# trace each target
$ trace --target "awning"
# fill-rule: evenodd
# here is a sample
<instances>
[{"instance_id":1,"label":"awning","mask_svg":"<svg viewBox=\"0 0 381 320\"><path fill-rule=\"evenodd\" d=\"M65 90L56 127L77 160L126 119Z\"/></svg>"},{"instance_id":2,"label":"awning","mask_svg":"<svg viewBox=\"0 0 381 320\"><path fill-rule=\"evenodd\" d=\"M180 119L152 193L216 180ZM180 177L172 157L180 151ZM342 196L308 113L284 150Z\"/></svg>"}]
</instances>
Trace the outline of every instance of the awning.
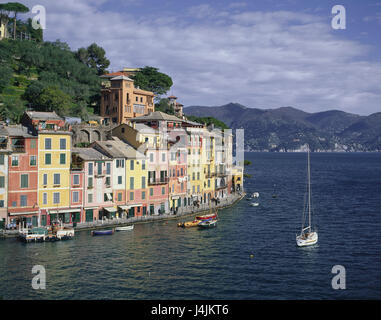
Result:
<instances>
[{"instance_id":1,"label":"awning","mask_svg":"<svg viewBox=\"0 0 381 320\"><path fill-rule=\"evenodd\" d=\"M171 196L171 197L172 200L176 200L180 198L180 196Z\"/></svg>"},{"instance_id":2,"label":"awning","mask_svg":"<svg viewBox=\"0 0 381 320\"><path fill-rule=\"evenodd\" d=\"M123 210L127 210L130 209L131 206L119 205L121 206L117 206Z\"/></svg>"},{"instance_id":3,"label":"awning","mask_svg":"<svg viewBox=\"0 0 381 320\"><path fill-rule=\"evenodd\" d=\"M109 207L107 208L108 207L104 208L105 210L111 213L118 211L117 210L117 209L113 207Z\"/></svg>"},{"instance_id":4,"label":"awning","mask_svg":"<svg viewBox=\"0 0 381 320\"><path fill-rule=\"evenodd\" d=\"M133 204L129 205L130 208L135 207L139 207L143 205L141 204Z\"/></svg>"},{"instance_id":5,"label":"awning","mask_svg":"<svg viewBox=\"0 0 381 320\"><path fill-rule=\"evenodd\" d=\"M11 213L10 211L9 215L12 216L28 215L33 214L39 214L39 212L37 211L33 212L19 212Z\"/></svg>"},{"instance_id":6,"label":"awning","mask_svg":"<svg viewBox=\"0 0 381 320\"><path fill-rule=\"evenodd\" d=\"M69 209L55 210L49 210L49 214L65 213L69 213L80 212L81 210L81 208L77 208L73 209Z\"/></svg>"}]
</instances>

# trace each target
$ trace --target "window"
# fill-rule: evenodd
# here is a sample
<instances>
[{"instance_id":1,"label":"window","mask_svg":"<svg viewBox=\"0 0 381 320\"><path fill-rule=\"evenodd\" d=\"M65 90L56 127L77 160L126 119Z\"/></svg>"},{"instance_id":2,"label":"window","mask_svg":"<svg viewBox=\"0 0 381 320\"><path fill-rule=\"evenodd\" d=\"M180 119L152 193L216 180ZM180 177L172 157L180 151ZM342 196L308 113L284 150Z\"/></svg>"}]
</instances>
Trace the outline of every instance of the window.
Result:
<instances>
[{"instance_id":1,"label":"window","mask_svg":"<svg viewBox=\"0 0 381 320\"><path fill-rule=\"evenodd\" d=\"M130 177L130 189L133 190L134 188L134 177Z\"/></svg>"},{"instance_id":2,"label":"window","mask_svg":"<svg viewBox=\"0 0 381 320\"><path fill-rule=\"evenodd\" d=\"M110 177L106 177L105 181L106 187L109 187L111 185L110 181Z\"/></svg>"},{"instance_id":3,"label":"window","mask_svg":"<svg viewBox=\"0 0 381 320\"><path fill-rule=\"evenodd\" d=\"M117 194L118 198L117 199L118 201L122 201L122 193L118 193L118 196Z\"/></svg>"},{"instance_id":4,"label":"window","mask_svg":"<svg viewBox=\"0 0 381 320\"><path fill-rule=\"evenodd\" d=\"M79 185L79 174L78 176L77 174L73 176L73 184L75 185Z\"/></svg>"},{"instance_id":5,"label":"window","mask_svg":"<svg viewBox=\"0 0 381 320\"><path fill-rule=\"evenodd\" d=\"M101 175L102 173L102 162L98 162L97 168L98 170L97 171L98 175Z\"/></svg>"},{"instance_id":6,"label":"window","mask_svg":"<svg viewBox=\"0 0 381 320\"><path fill-rule=\"evenodd\" d=\"M66 139L65 138L61 138L60 141L60 148L61 150L65 150L66 148Z\"/></svg>"},{"instance_id":7,"label":"window","mask_svg":"<svg viewBox=\"0 0 381 320\"><path fill-rule=\"evenodd\" d=\"M124 159L120 159L122 160L116 160L116 167L118 168L121 167L119 168L124 168Z\"/></svg>"},{"instance_id":8,"label":"window","mask_svg":"<svg viewBox=\"0 0 381 320\"><path fill-rule=\"evenodd\" d=\"M107 163L106 164L106 174L109 174L107 175L111 174L111 163L109 162Z\"/></svg>"},{"instance_id":9,"label":"window","mask_svg":"<svg viewBox=\"0 0 381 320\"><path fill-rule=\"evenodd\" d=\"M92 203L93 201L93 194L88 194L88 203Z\"/></svg>"},{"instance_id":10,"label":"window","mask_svg":"<svg viewBox=\"0 0 381 320\"><path fill-rule=\"evenodd\" d=\"M200 191L200 186L198 184L197 189L198 194Z\"/></svg>"},{"instance_id":11,"label":"window","mask_svg":"<svg viewBox=\"0 0 381 320\"><path fill-rule=\"evenodd\" d=\"M146 199L145 198L145 196L146 192L144 191L142 191L142 200Z\"/></svg>"},{"instance_id":12,"label":"window","mask_svg":"<svg viewBox=\"0 0 381 320\"><path fill-rule=\"evenodd\" d=\"M90 162L88 165L88 175L93 175L93 163Z\"/></svg>"},{"instance_id":13,"label":"window","mask_svg":"<svg viewBox=\"0 0 381 320\"><path fill-rule=\"evenodd\" d=\"M123 184L122 179L123 181L122 176L118 176L118 184L122 184L122 182Z\"/></svg>"},{"instance_id":14,"label":"window","mask_svg":"<svg viewBox=\"0 0 381 320\"><path fill-rule=\"evenodd\" d=\"M198 172L197 175L197 180L200 180L200 172Z\"/></svg>"},{"instance_id":15,"label":"window","mask_svg":"<svg viewBox=\"0 0 381 320\"><path fill-rule=\"evenodd\" d=\"M51 138L45 138L45 149L47 150L51 150Z\"/></svg>"},{"instance_id":16,"label":"window","mask_svg":"<svg viewBox=\"0 0 381 320\"><path fill-rule=\"evenodd\" d=\"M153 153L150 153L150 162L153 162L154 161L154 157Z\"/></svg>"},{"instance_id":17,"label":"window","mask_svg":"<svg viewBox=\"0 0 381 320\"><path fill-rule=\"evenodd\" d=\"M43 185L47 185L48 181L48 175L47 174L43 174Z\"/></svg>"},{"instance_id":18,"label":"window","mask_svg":"<svg viewBox=\"0 0 381 320\"><path fill-rule=\"evenodd\" d=\"M32 149L36 149L36 140L35 139L31 139L30 142L30 148Z\"/></svg>"},{"instance_id":19,"label":"window","mask_svg":"<svg viewBox=\"0 0 381 320\"><path fill-rule=\"evenodd\" d=\"M183 168L181 168L181 176L185 175L184 174Z\"/></svg>"},{"instance_id":20,"label":"window","mask_svg":"<svg viewBox=\"0 0 381 320\"><path fill-rule=\"evenodd\" d=\"M79 192L78 191L74 191L73 194L73 201L74 203L78 203L79 201Z\"/></svg>"},{"instance_id":21,"label":"window","mask_svg":"<svg viewBox=\"0 0 381 320\"><path fill-rule=\"evenodd\" d=\"M46 165L50 165L51 163L51 154L50 153L46 153L45 156L45 163Z\"/></svg>"},{"instance_id":22,"label":"window","mask_svg":"<svg viewBox=\"0 0 381 320\"><path fill-rule=\"evenodd\" d=\"M60 175L59 173L55 173L53 177L54 178L53 180L53 184L56 185L60 185Z\"/></svg>"},{"instance_id":23,"label":"window","mask_svg":"<svg viewBox=\"0 0 381 320\"><path fill-rule=\"evenodd\" d=\"M145 160L142 160L142 170L145 170Z\"/></svg>"},{"instance_id":24,"label":"window","mask_svg":"<svg viewBox=\"0 0 381 320\"><path fill-rule=\"evenodd\" d=\"M21 188L28 188L28 174L21 174Z\"/></svg>"},{"instance_id":25,"label":"window","mask_svg":"<svg viewBox=\"0 0 381 320\"><path fill-rule=\"evenodd\" d=\"M4 188L5 186L5 177L4 176L0 176L0 188Z\"/></svg>"},{"instance_id":26,"label":"window","mask_svg":"<svg viewBox=\"0 0 381 320\"><path fill-rule=\"evenodd\" d=\"M150 196L153 196L153 188L150 188Z\"/></svg>"},{"instance_id":27,"label":"window","mask_svg":"<svg viewBox=\"0 0 381 320\"><path fill-rule=\"evenodd\" d=\"M22 207L26 207L27 205L27 196L25 195L21 195L20 198L20 206Z\"/></svg>"},{"instance_id":28,"label":"window","mask_svg":"<svg viewBox=\"0 0 381 320\"><path fill-rule=\"evenodd\" d=\"M165 153L162 153L162 161L165 162L166 161L165 158L166 160Z\"/></svg>"},{"instance_id":29,"label":"window","mask_svg":"<svg viewBox=\"0 0 381 320\"><path fill-rule=\"evenodd\" d=\"M130 200L134 200L134 193L132 192L130 192Z\"/></svg>"},{"instance_id":30,"label":"window","mask_svg":"<svg viewBox=\"0 0 381 320\"><path fill-rule=\"evenodd\" d=\"M208 188L210 188L210 179L208 179Z\"/></svg>"},{"instance_id":31,"label":"window","mask_svg":"<svg viewBox=\"0 0 381 320\"><path fill-rule=\"evenodd\" d=\"M181 191L183 191L184 187L184 183L182 181L181 186Z\"/></svg>"},{"instance_id":32,"label":"window","mask_svg":"<svg viewBox=\"0 0 381 320\"><path fill-rule=\"evenodd\" d=\"M130 160L130 170L134 170L134 160Z\"/></svg>"},{"instance_id":33,"label":"window","mask_svg":"<svg viewBox=\"0 0 381 320\"><path fill-rule=\"evenodd\" d=\"M165 187L162 187L162 195L166 194L165 193Z\"/></svg>"},{"instance_id":34,"label":"window","mask_svg":"<svg viewBox=\"0 0 381 320\"><path fill-rule=\"evenodd\" d=\"M145 177L142 177L142 184L141 188L144 189L146 188L146 181Z\"/></svg>"},{"instance_id":35,"label":"window","mask_svg":"<svg viewBox=\"0 0 381 320\"><path fill-rule=\"evenodd\" d=\"M4 154L0 154L0 165L4 165L5 161L4 163Z\"/></svg>"},{"instance_id":36,"label":"window","mask_svg":"<svg viewBox=\"0 0 381 320\"><path fill-rule=\"evenodd\" d=\"M62 153L61 155L60 153L60 164L66 164L66 154Z\"/></svg>"},{"instance_id":37,"label":"window","mask_svg":"<svg viewBox=\"0 0 381 320\"><path fill-rule=\"evenodd\" d=\"M31 156L30 157L30 166L36 166L37 164L37 156L33 155Z\"/></svg>"},{"instance_id":38,"label":"window","mask_svg":"<svg viewBox=\"0 0 381 320\"><path fill-rule=\"evenodd\" d=\"M12 156L12 160L11 165L14 166L18 166L18 156Z\"/></svg>"},{"instance_id":39,"label":"window","mask_svg":"<svg viewBox=\"0 0 381 320\"><path fill-rule=\"evenodd\" d=\"M93 178L92 177L88 177L88 187L92 188L93 186Z\"/></svg>"},{"instance_id":40,"label":"window","mask_svg":"<svg viewBox=\"0 0 381 320\"><path fill-rule=\"evenodd\" d=\"M60 202L60 194L59 192L55 192L54 194L53 192L53 204L59 204Z\"/></svg>"},{"instance_id":41,"label":"window","mask_svg":"<svg viewBox=\"0 0 381 320\"><path fill-rule=\"evenodd\" d=\"M195 173L193 171L192 175L192 179L194 182L195 178Z\"/></svg>"},{"instance_id":42,"label":"window","mask_svg":"<svg viewBox=\"0 0 381 320\"><path fill-rule=\"evenodd\" d=\"M47 205L47 193L43 193L43 204L46 205Z\"/></svg>"}]
</instances>

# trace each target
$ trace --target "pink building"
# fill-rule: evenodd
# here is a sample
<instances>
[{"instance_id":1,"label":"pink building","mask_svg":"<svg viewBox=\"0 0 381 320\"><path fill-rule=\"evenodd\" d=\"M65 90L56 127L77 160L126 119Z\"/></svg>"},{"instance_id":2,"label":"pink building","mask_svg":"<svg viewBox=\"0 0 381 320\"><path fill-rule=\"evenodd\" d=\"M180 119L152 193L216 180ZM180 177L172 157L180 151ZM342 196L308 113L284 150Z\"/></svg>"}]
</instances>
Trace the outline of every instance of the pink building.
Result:
<instances>
[{"instance_id":1,"label":"pink building","mask_svg":"<svg viewBox=\"0 0 381 320\"><path fill-rule=\"evenodd\" d=\"M83 199L82 201L84 213L82 222L90 222L103 219L105 217L110 218L115 216L117 210L113 202L112 179L112 159L92 148L73 148L72 155L72 172L77 171L83 171Z\"/></svg>"}]
</instances>

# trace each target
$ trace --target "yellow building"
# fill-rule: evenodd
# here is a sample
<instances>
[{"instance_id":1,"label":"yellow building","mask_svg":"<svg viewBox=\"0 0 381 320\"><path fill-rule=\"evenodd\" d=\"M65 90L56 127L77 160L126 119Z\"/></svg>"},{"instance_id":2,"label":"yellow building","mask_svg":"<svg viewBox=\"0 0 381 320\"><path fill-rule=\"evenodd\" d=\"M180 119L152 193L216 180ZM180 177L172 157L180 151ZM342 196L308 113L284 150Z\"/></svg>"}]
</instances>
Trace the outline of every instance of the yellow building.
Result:
<instances>
[{"instance_id":1,"label":"yellow building","mask_svg":"<svg viewBox=\"0 0 381 320\"><path fill-rule=\"evenodd\" d=\"M214 154L215 140L212 132L207 131L209 130L204 130L204 142L202 148L202 160L203 168L202 172L203 190L204 194L203 201L205 203L209 203L212 198L214 198L215 190L215 171Z\"/></svg>"},{"instance_id":2,"label":"yellow building","mask_svg":"<svg viewBox=\"0 0 381 320\"><path fill-rule=\"evenodd\" d=\"M72 133L67 131L55 131L45 130L39 132L38 137L38 201L39 207L43 213L49 214L49 223L56 221L61 221L65 223L70 223L73 219L72 214L80 213L80 209L70 209L70 172L71 150L71 139Z\"/></svg>"}]
</instances>

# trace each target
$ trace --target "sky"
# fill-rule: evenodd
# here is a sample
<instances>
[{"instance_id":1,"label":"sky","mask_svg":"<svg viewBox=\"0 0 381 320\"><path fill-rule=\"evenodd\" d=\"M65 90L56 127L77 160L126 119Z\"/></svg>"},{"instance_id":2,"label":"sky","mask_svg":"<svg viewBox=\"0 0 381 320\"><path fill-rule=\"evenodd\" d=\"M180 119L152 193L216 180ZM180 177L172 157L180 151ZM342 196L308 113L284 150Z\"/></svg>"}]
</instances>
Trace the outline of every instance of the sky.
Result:
<instances>
[{"instance_id":1,"label":"sky","mask_svg":"<svg viewBox=\"0 0 381 320\"><path fill-rule=\"evenodd\" d=\"M203 1L187 0L20 0L31 9L35 5L43 5L46 10L46 27L43 38L47 41L59 40L68 43L72 50L87 46L94 42L103 47L111 64L108 71L117 71L127 67L153 66L172 77L174 84L168 95L174 94L183 105L219 106L232 102L255 108L274 108L290 106L309 112L316 112L335 109L365 115L381 111L381 0L336 0L261 0L237 0ZM342 5L345 9L345 29L334 29L331 24L336 14L331 13L334 5ZM32 17L36 14L29 13L23 17Z\"/></svg>"}]
</instances>

